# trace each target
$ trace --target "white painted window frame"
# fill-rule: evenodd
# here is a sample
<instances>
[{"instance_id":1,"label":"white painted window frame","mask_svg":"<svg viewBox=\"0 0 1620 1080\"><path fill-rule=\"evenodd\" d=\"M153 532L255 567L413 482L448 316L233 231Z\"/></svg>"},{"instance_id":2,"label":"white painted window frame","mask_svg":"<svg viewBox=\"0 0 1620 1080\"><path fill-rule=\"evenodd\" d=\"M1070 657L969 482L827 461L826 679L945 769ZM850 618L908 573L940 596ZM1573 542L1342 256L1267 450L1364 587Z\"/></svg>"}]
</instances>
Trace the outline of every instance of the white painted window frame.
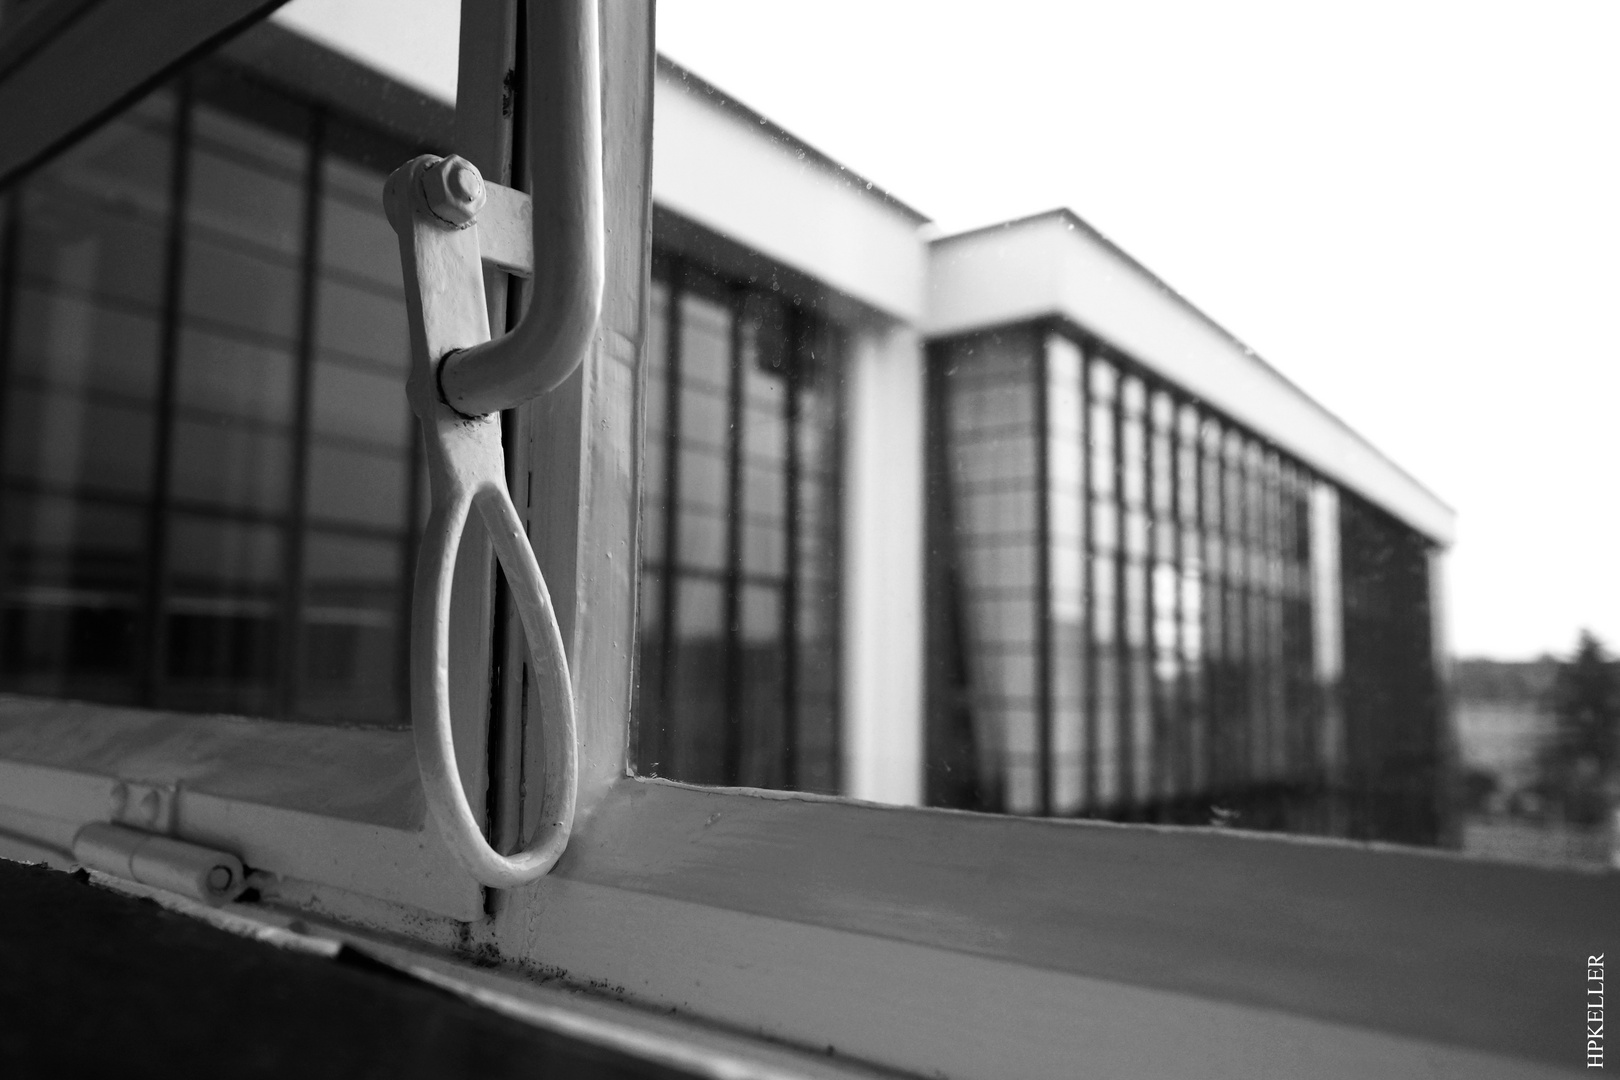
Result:
<instances>
[{"instance_id":1,"label":"white painted window frame","mask_svg":"<svg viewBox=\"0 0 1620 1080\"><path fill-rule=\"evenodd\" d=\"M518 418L519 491L531 491L532 539L552 589L578 686L582 754L578 826L567 855L550 876L522 889L486 895L457 868L423 815L408 734L330 730L12 698L0 700L0 827L14 856L58 852L81 823L113 817L135 784L168 790L177 834L242 853L268 902L446 952L480 949L506 962L747 1033L928 1076L1551 1076L1580 1060L1579 1016L1550 1012L1547 1002L1581 1002L1584 958L1620 940L1620 892L1613 878L1490 865L1442 854L1210 831L1028 820L753 791L708 790L629 776L626 764L635 621L638 363L645 323L652 51L650 7L614 1L602 6L609 235L608 293L598 345L582 372ZM144 11L143 39L159 42L117 79L91 79L59 124L0 139L0 176L34 160L197 49L272 5L175 3L166 17L133 0L104 0L75 25L90 45ZM73 85L82 60L65 47L0 74L0 115ZM511 0L468 6L463 55L498 52ZM498 101L498 89L463 84L464 139L477 136L474 105ZM476 152L500 148L500 132L486 126ZM487 595L466 625L489 627Z\"/></svg>"}]
</instances>

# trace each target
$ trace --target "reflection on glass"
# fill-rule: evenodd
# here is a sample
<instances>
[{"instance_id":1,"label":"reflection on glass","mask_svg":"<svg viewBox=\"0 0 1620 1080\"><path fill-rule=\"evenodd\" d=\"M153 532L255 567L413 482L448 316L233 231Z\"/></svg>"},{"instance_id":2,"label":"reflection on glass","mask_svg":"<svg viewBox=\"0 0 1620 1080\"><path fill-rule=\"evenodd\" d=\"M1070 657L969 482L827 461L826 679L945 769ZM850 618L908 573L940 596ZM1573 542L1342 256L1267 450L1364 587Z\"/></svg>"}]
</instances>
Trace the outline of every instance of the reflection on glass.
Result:
<instances>
[{"instance_id":1,"label":"reflection on glass","mask_svg":"<svg viewBox=\"0 0 1620 1080\"><path fill-rule=\"evenodd\" d=\"M1152 381L1112 354L1033 327L980 334L935 346L931 557L931 640L944 657L932 664L930 802L1000 811L1202 823L1238 821L1257 827L1329 832L1343 827L1344 800L1333 779L1335 731L1328 722L1316 650L1326 597L1314 547L1324 525L1311 508L1326 486L1293 459L1166 384ZM943 767L964 758L973 770L970 783Z\"/></svg>"},{"instance_id":2,"label":"reflection on glass","mask_svg":"<svg viewBox=\"0 0 1620 1080\"><path fill-rule=\"evenodd\" d=\"M118 702L139 700L143 596L149 580L144 507L153 490L156 432L151 406L160 385L164 251L170 208L170 145L176 105L173 93L160 90L57 160L39 180L8 192L0 258L4 375L1 456L4 546L0 551L0 659L7 689Z\"/></svg>"},{"instance_id":3,"label":"reflection on glass","mask_svg":"<svg viewBox=\"0 0 1620 1080\"><path fill-rule=\"evenodd\" d=\"M414 456L403 389L407 345L397 246L377 198L386 172L414 150L332 110L208 60L129 109L6 195L0 244L0 406L4 409L0 476L0 688L162 707L339 722L402 725L404 584L413 541Z\"/></svg>"},{"instance_id":4,"label":"reflection on glass","mask_svg":"<svg viewBox=\"0 0 1620 1080\"><path fill-rule=\"evenodd\" d=\"M841 361L837 335L830 325L776 296L711 276L685 261L658 255L643 396L641 628L635 712L638 771L682 781L837 791L837 386Z\"/></svg>"},{"instance_id":5,"label":"reflection on glass","mask_svg":"<svg viewBox=\"0 0 1620 1080\"><path fill-rule=\"evenodd\" d=\"M960 620L953 628L966 664L958 674L966 688L965 701L971 711L975 774L960 781L980 801L1002 803L1030 813L1041 803L1037 682L1044 663L1040 633L1044 553L1032 546L1042 501L1034 465L1045 448L1039 446L1034 334L990 335L944 350L936 365L942 409L952 434L945 449L946 485L935 490L950 515L952 540L965 557L959 559Z\"/></svg>"}]
</instances>

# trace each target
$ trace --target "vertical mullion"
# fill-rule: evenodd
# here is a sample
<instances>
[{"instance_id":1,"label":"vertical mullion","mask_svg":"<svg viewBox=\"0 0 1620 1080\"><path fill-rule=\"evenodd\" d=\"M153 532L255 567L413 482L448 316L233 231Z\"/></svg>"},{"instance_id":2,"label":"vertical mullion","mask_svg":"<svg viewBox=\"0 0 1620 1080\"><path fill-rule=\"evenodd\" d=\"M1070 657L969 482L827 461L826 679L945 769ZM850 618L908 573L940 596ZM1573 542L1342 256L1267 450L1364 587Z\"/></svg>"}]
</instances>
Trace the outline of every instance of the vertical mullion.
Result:
<instances>
[{"instance_id":1,"label":"vertical mullion","mask_svg":"<svg viewBox=\"0 0 1620 1080\"><path fill-rule=\"evenodd\" d=\"M1224 425L1217 425L1215 445L1211 448L1217 504L1215 508L1220 604L1217 616L1220 641L1220 658L1217 668L1217 693L1219 704L1216 755L1217 774L1223 799L1233 786L1231 772L1233 728L1238 689L1234 673L1234 650L1230 624L1236 616L1231 561L1231 521L1235 510L1230 501L1230 472L1226 449L1227 432Z\"/></svg>"},{"instance_id":2,"label":"vertical mullion","mask_svg":"<svg viewBox=\"0 0 1620 1080\"><path fill-rule=\"evenodd\" d=\"M1291 678L1289 655L1293 617L1292 565L1288 557L1289 533L1286 479L1286 460L1279 451L1273 458L1273 579L1274 601L1272 661L1275 669L1276 690L1273 699L1277 717L1276 721L1282 742L1280 766L1283 777L1291 782L1299 755L1298 726L1293 720Z\"/></svg>"},{"instance_id":3,"label":"vertical mullion","mask_svg":"<svg viewBox=\"0 0 1620 1080\"><path fill-rule=\"evenodd\" d=\"M23 183L18 182L8 191L0 194L0 262L0 423L5 418L9 395L16 307L18 302L17 273L20 245L21 216L20 207L23 196ZM0 439L0 477L4 476L5 440ZM0 560L4 559L4 548L0 545Z\"/></svg>"},{"instance_id":4,"label":"vertical mullion","mask_svg":"<svg viewBox=\"0 0 1620 1080\"><path fill-rule=\"evenodd\" d=\"M728 786L741 784L742 754L742 673L740 637L742 534L742 480L741 453L744 404L743 389L744 376L743 337L745 291L734 287L729 298L731 317L728 347L731 367L728 408L730 418L726 507L727 555L724 601L725 622L724 671L724 744L723 777Z\"/></svg>"},{"instance_id":5,"label":"vertical mullion","mask_svg":"<svg viewBox=\"0 0 1620 1080\"><path fill-rule=\"evenodd\" d=\"M1125 384L1124 372L1116 363L1114 385L1112 439L1113 496L1115 509L1114 618L1116 757L1118 804L1128 812L1133 809L1134 797L1133 768L1134 748L1132 674L1127 588L1129 555L1124 458L1124 408Z\"/></svg>"},{"instance_id":6,"label":"vertical mullion","mask_svg":"<svg viewBox=\"0 0 1620 1080\"><path fill-rule=\"evenodd\" d=\"M1273 454L1273 570L1274 606L1273 629L1274 701L1276 705L1276 722L1281 743L1280 766L1282 779L1292 787L1294 779L1293 767L1298 758L1299 729L1292 710L1293 688L1290 655L1294 617L1293 606L1292 563L1288 555L1291 536L1287 498L1288 486L1287 464L1280 454Z\"/></svg>"},{"instance_id":7,"label":"vertical mullion","mask_svg":"<svg viewBox=\"0 0 1620 1080\"><path fill-rule=\"evenodd\" d=\"M1255 443L1245 437L1242 456L1245 473L1244 489L1246 505L1246 554L1244 563L1249 600L1246 611L1249 683L1250 743L1247 754L1254 787L1263 787L1267 784L1266 756L1269 752L1269 738L1265 683L1265 582L1262 570L1264 559L1264 471Z\"/></svg>"},{"instance_id":8,"label":"vertical mullion","mask_svg":"<svg viewBox=\"0 0 1620 1080\"><path fill-rule=\"evenodd\" d=\"M1323 763L1325 749L1323 703L1316 687L1316 595L1314 579L1314 555L1310 525L1312 477L1301 467L1296 470L1294 502L1298 583L1298 632L1301 645L1299 660L1299 705L1307 732L1305 762L1312 787L1318 794L1319 805L1325 770ZM1330 822L1321 822L1325 831Z\"/></svg>"},{"instance_id":9,"label":"vertical mullion","mask_svg":"<svg viewBox=\"0 0 1620 1080\"><path fill-rule=\"evenodd\" d=\"M787 338L788 362L785 374L784 427L786 434L784 477L784 554L786 573L781 607L780 638L782 645L782 781L785 788L796 790L799 786L800 704L798 690L798 613L801 583L800 552L800 532L802 525L799 488L801 467L799 442L801 434L800 390L805 364L804 318L795 304L787 310Z\"/></svg>"},{"instance_id":10,"label":"vertical mullion","mask_svg":"<svg viewBox=\"0 0 1620 1080\"><path fill-rule=\"evenodd\" d=\"M1278 522L1277 551L1280 582L1280 619L1278 648L1279 676L1282 681L1282 721L1286 737L1284 771L1291 783L1298 779L1298 764L1303 759L1304 733L1296 706L1297 694L1294 659L1297 635L1295 628L1298 621L1295 561L1293 554L1295 547L1292 496L1293 474L1290 462L1279 455L1277 492Z\"/></svg>"},{"instance_id":11,"label":"vertical mullion","mask_svg":"<svg viewBox=\"0 0 1620 1080\"><path fill-rule=\"evenodd\" d=\"M1296 657L1297 703L1305 729L1305 756L1301 764L1315 792L1319 793L1320 765L1323 746L1321 719L1315 687L1316 653L1314 597L1309 504L1310 479L1308 473L1296 464L1293 500L1295 540L1297 626L1299 649Z\"/></svg>"},{"instance_id":12,"label":"vertical mullion","mask_svg":"<svg viewBox=\"0 0 1620 1080\"><path fill-rule=\"evenodd\" d=\"M1035 765L1037 772L1036 794L1037 812L1045 818L1052 815L1052 789L1053 697L1051 652L1053 639L1051 589L1051 563L1054 555L1050 516L1049 407L1049 360L1044 336L1037 335L1034 342L1036 506L1036 541L1039 553L1036 559L1036 666L1037 721Z\"/></svg>"},{"instance_id":13,"label":"vertical mullion","mask_svg":"<svg viewBox=\"0 0 1620 1080\"><path fill-rule=\"evenodd\" d=\"M1168 476L1170 483L1168 520L1172 530L1172 612L1175 683L1171 711L1173 727L1170 742L1173 758L1168 771L1173 801L1186 795L1189 786L1188 767L1191 742L1191 717L1187 706L1188 674L1185 623L1184 583L1186 571L1183 516L1181 416L1183 404L1178 395L1171 395L1166 444L1170 455Z\"/></svg>"},{"instance_id":14,"label":"vertical mullion","mask_svg":"<svg viewBox=\"0 0 1620 1080\"><path fill-rule=\"evenodd\" d=\"M1266 471L1263 451L1251 444L1245 455L1250 474L1248 487L1252 504L1249 534L1251 549L1248 565L1251 578L1251 658L1252 681L1255 688L1253 705L1255 741L1251 756L1258 780L1264 785L1270 781L1269 766L1272 749L1271 713L1269 696L1270 598L1267 544L1268 526Z\"/></svg>"},{"instance_id":15,"label":"vertical mullion","mask_svg":"<svg viewBox=\"0 0 1620 1080\"><path fill-rule=\"evenodd\" d=\"M1255 563L1255 525L1256 513L1254 481L1249 440L1245 434L1238 437L1237 480L1239 522L1237 526L1237 535L1241 544L1240 558L1238 562L1242 599L1239 609L1240 624L1239 639L1242 650L1243 722L1239 729L1242 734L1242 744L1239 758L1245 771L1244 786L1252 790L1261 785L1264 780L1256 765L1261 734L1256 647L1256 631L1258 602Z\"/></svg>"},{"instance_id":16,"label":"vertical mullion","mask_svg":"<svg viewBox=\"0 0 1620 1080\"><path fill-rule=\"evenodd\" d=\"M0 288L0 425L4 424L7 414L18 297L17 280L21 222L20 205L23 195L23 183L12 184L11 189L0 196ZM4 530L0 528L0 675L4 674L4 656L8 648L5 616L9 585L8 563L9 545ZM0 508L3 508L6 489L5 439L0 437ZM3 509L0 509L0 523L3 523Z\"/></svg>"},{"instance_id":17,"label":"vertical mullion","mask_svg":"<svg viewBox=\"0 0 1620 1080\"><path fill-rule=\"evenodd\" d=\"M1256 729L1255 721L1254 622L1254 598L1252 525L1253 501L1246 439L1240 432L1236 438L1237 456L1233 467L1235 492L1233 536L1236 548L1233 563L1238 596L1236 638L1240 652L1238 671L1240 722L1234 728L1238 743L1234 757L1241 771L1238 780L1240 787L1252 787L1257 780L1253 766Z\"/></svg>"},{"instance_id":18,"label":"vertical mullion","mask_svg":"<svg viewBox=\"0 0 1620 1080\"><path fill-rule=\"evenodd\" d=\"M1151 804L1158 791L1159 755L1163 752L1162 715L1157 674L1158 653L1157 628L1157 600L1154 577L1158 556L1158 528L1155 475L1157 437L1153 407L1154 397L1151 384L1143 383L1143 410L1140 423L1142 454L1142 507L1144 526L1144 556L1141 570L1143 586L1143 648L1146 655L1137 662L1145 666L1148 676L1146 684L1149 721L1147 732L1148 745L1143 748L1146 766L1142 776L1146 789L1140 793L1145 806Z\"/></svg>"},{"instance_id":19,"label":"vertical mullion","mask_svg":"<svg viewBox=\"0 0 1620 1080\"><path fill-rule=\"evenodd\" d=\"M173 433L173 414L181 312L193 99L190 78L184 75L178 80L170 168L169 228L166 243L159 351L159 381L155 412L154 458L146 534L146 563L142 594L142 647L138 700L149 707L158 703L162 690L167 646L163 610L164 579L168 545L168 509Z\"/></svg>"},{"instance_id":20,"label":"vertical mullion","mask_svg":"<svg viewBox=\"0 0 1620 1080\"><path fill-rule=\"evenodd\" d=\"M1292 755L1289 764L1290 775L1300 780L1305 790L1309 791L1308 777L1302 775L1310 758L1310 737L1303 705L1303 688L1298 679L1298 656L1301 645L1300 574L1298 558L1299 545L1296 497L1298 477L1294 462L1285 455L1280 455L1279 506L1283 531L1280 541L1285 602L1283 635L1280 648L1280 659L1285 675L1284 721L1293 729ZM1313 819L1311 829L1319 828Z\"/></svg>"},{"instance_id":21,"label":"vertical mullion","mask_svg":"<svg viewBox=\"0 0 1620 1080\"><path fill-rule=\"evenodd\" d=\"M1203 616L1206 643L1204 659L1205 719L1205 787L1212 796L1218 797L1224 780L1224 760L1226 680L1224 676L1226 645L1225 624L1227 605L1225 574L1225 484L1219 425L1206 413L1202 419L1198 441L1200 469L1200 533L1205 546L1203 581L1206 605ZM1217 445L1211 447L1203 432L1206 423Z\"/></svg>"},{"instance_id":22,"label":"vertical mullion","mask_svg":"<svg viewBox=\"0 0 1620 1080\"><path fill-rule=\"evenodd\" d=\"M665 504L663 570L661 581L660 630L658 640L661 653L657 744L662 748L677 745L666 728L673 722L673 669L676 656L678 531L680 519L679 488L680 417L683 322L682 314L685 268L681 262L672 263L666 296L665 365ZM662 754L647 759L662 762Z\"/></svg>"},{"instance_id":23,"label":"vertical mullion","mask_svg":"<svg viewBox=\"0 0 1620 1080\"><path fill-rule=\"evenodd\" d=\"M1192 500L1193 536L1198 555L1199 649L1196 675L1198 702L1195 721L1198 731L1197 754L1193 762L1194 777L1193 788L1201 795L1211 790L1210 748L1213 737L1212 707L1210 611L1210 566L1207 521L1207 465L1204 452L1204 429L1207 417L1201 407L1195 406L1190 444L1193 462L1193 487Z\"/></svg>"},{"instance_id":24,"label":"vertical mullion","mask_svg":"<svg viewBox=\"0 0 1620 1080\"><path fill-rule=\"evenodd\" d=\"M1080 383L1081 437L1081 470L1083 577L1081 646L1083 673L1082 763L1084 790L1082 813L1096 812L1099 771L1097 759L1098 733L1097 652L1095 634L1095 535L1092 409L1091 381L1093 356L1090 348L1082 346Z\"/></svg>"},{"instance_id":25,"label":"vertical mullion","mask_svg":"<svg viewBox=\"0 0 1620 1080\"><path fill-rule=\"evenodd\" d=\"M1203 449L1204 411L1195 403L1192 407L1192 423L1188 444L1191 457L1191 477L1192 485L1190 509L1192 539L1197 557L1198 637L1197 668L1189 668L1188 695L1190 703L1197 695L1190 719L1194 732L1189 749L1189 796L1201 795L1209 789L1208 750L1211 735L1209 674L1211 645L1208 630L1210 602L1208 584L1209 554L1206 528L1205 463Z\"/></svg>"},{"instance_id":26,"label":"vertical mullion","mask_svg":"<svg viewBox=\"0 0 1620 1080\"><path fill-rule=\"evenodd\" d=\"M1255 546L1258 557L1251 559L1251 571L1257 571L1255 585L1256 604L1255 631L1256 635L1257 729L1260 733L1260 745L1257 749L1256 759L1264 776L1273 777L1271 766L1276 743L1270 685L1272 667L1270 653L1273 636L1271 621L1272 590L1270 560L1270 510L1265 447L1260 447L1258 457L1251 465L1255 474L1252 484L1256 499Z\"/></svg>"},{"instance_id":27,"label":"vertical mullion","mask_svg":"<svg viewBox=\"0 0 1620 1080\"><path fill-rule=\"evenodd\" d=\"M1286 669L1283 663L1283 602L1286 572L1283 566L1283 525L1281 509L1281 483L1277 454L1268 448L1265 454L1265 707L1267 711L1267 724L1272 733L1272 772L1281 780L1288 780L1288 765L1293 757L1290 752L1290 734L1285 698Z\"/></svg>"},{"instance_id":28,"label":"vertical mullion","mask_svg":"<svg viewBox=\"0 0 1620 1080\"><path fill-rule=\"evenodd\" d=\"M1242 562L1247 546L1243 541L1245 513L1242 461L1230 452L1237 436L1229 431L1222 443L1224 565L1230 606L1227 612L1227 639L1232 655L1227 671L1232 709L1226 725L1229 745L1225 754L1229 781L1239 790L1246 779L1248 708L1246 688L1247 642L1247 587Z\"/></svg>"},{"instance_id":29,"label":"vertical mullion","mask_svg":"<svg viewBox=\"0 0 1620 1080\"><path fill-rule=\"evenodd\" d=\"M309 452L318 289L322 186L321 177L325 154L326 110L317 108L311 117L306 168L296 356L291 474L283 551L283 591L278 646L280 657L277 712L283 719L294 716L299 693L298 662L303 635L302 623L306 512Z\"/></svg>"},{"instance_id":30,"label":"vertical mullion","mask_svg":"<svg viewBox=\"0 0 1620 1080\"><path fill-rule=\"evenodd\" d=\"M1232 543L1233 521L1238 509L1231 501L1232 483L1230 462L1227 450L1228 433L1223 426L1219 431L1217 445L1213 448L1219 498L1217 507L1222 605L1220 614L1221 634L1221 663L1219 668L1220 732L1218 759L1220 780L1223 791L1233 787L1233 743L1238 739L1234 729L1239 718L1241 690L1231 625L1237 617L1237 599L1233 571Z\"/></svg>"},{"instance_id":31,"label":"vertical mullion","mask_svg":"<svg viewBox=\"0 0 1620 1080\"><path fill-rule=\"evenodd\" d=\"M845 535L843 516L837 509L844 505L845 471L847 463L845 429L846 386L844 377L848 337L829 325L824 325L825 345L816 366L827 373L832 429L827 436L831 441L831 475L824 505L834 508L827 525L829 535L824 538L829 547L828 564L835 568L843 568ZM842 661L845 632L843 621L844 591L842 572L834 572L826 587L835 590L829 629L832 679L832 721L830 733L830 788L840 792L845 790L844 748L845 744L843 694L845 675Z\"/></svg>"}]
</instances>

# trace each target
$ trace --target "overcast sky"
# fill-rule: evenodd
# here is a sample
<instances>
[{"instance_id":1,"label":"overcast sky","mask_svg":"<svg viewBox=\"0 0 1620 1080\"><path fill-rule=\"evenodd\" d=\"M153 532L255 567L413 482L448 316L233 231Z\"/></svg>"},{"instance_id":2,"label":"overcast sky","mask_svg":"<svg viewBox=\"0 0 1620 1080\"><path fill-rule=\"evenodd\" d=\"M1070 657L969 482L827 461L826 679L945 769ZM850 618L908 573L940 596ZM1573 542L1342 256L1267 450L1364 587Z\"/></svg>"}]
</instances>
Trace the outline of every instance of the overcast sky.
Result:
<instances>
[{"instance_id":1,"label":"overcast sky","mask_svg":"<svg viewBox=\"0 0 1620 1080\"><path fill-rule=\"evenodd\" d=\"M954 231L1061 205L1072 208L1415 475L1459 513L1458 541L1448 562L1450 644L1456 654L1518 657L1569 649L1583 625L1620 648L1620 436L1615 419L1620 377L1620 3L1180 3L1061 0L658 0L659 49ZM418 39L410 77L426 86L453 84L454 6L429 0L446 18L375 20L383 0L301 0L285 10L342 7L365 19L370 35Z\"/></svg>"},{"instance_id":2,"label":"overcast sky","mask_svg":"<svg viewBox=\"0 0 1620 1080\"><path fill-rule=\"evenodd\" d=\"M830 0L659 0L659 49L955 231L1064 204L1076 211L1394 458L1459 512L1458 542L1449 561L1450 637L1454 652L1512 657L1568 650L1583 625L1620 647L1620 3L1242 3Z\"/></svg>"}]
</instances>

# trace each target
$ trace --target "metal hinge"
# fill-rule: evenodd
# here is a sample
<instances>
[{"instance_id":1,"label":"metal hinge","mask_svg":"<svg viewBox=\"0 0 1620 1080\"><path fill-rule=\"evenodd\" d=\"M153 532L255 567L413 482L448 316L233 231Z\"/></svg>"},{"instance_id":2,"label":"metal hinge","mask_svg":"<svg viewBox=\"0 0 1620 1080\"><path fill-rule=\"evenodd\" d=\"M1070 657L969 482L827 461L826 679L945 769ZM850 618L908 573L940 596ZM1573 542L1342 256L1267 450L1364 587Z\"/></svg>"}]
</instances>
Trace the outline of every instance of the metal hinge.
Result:
<instances>
[{"instance_id":1,"label":"metal hinge","mask_svg":"<svg viewBox=\"0 0 1620 1080\"><path fill-rule=\"evenodd\" d=\"M234 855L170 837L115 823L90 823L79 829L72 842L72 857L85 868L211 904L221 904L237 897L245 886L245 873L240 859Z\"/></svg>"}]
</instances>

